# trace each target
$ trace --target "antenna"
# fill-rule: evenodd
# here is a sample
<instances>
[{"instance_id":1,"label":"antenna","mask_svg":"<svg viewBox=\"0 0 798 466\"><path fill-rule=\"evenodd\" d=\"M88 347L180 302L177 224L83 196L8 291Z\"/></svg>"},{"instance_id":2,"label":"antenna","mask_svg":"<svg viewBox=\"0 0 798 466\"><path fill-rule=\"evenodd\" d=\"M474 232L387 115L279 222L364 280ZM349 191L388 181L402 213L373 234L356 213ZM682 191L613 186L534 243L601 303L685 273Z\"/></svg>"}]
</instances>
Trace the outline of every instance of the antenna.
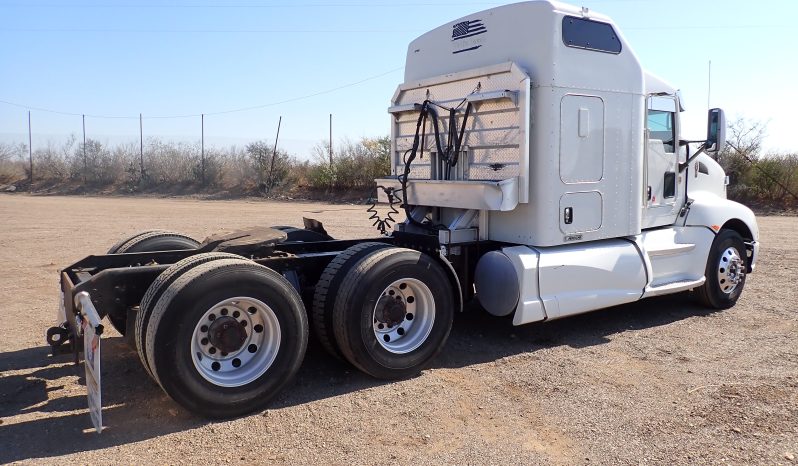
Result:
<instances>
[{"instance_id":1,"label":"antenna","mask_svg":"<svg viewBox=\"0 0 798 466\"><path fill-rule=\"evenodd\" d=\"M711 60L709 60L708 65L708 82L707 103L707 111L709 111L710 107L711 87Z\"/></svg>"}]
</instances>

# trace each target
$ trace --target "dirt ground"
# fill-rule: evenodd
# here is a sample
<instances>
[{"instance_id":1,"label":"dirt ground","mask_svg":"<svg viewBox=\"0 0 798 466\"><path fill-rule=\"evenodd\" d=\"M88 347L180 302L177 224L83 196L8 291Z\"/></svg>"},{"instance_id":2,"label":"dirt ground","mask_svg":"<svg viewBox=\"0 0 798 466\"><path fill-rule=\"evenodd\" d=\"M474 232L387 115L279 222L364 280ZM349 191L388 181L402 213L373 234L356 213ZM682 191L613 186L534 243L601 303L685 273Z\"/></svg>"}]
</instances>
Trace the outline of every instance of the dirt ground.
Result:
<instances>
[{"instance_id":1,"label":"dirt ground","mask_svg":"<svg viewBox=\"0 0 798 466\"><path fill-rule=\"evenodd\" d=\"M757 272L749 277L743 296L735 308L718 313L695 306L686 295L653 299L549 323L513 327L508 320L493 318L474 306L458 317L443 353L418 378L388 384L370 378L327 356L313 341L297 379L263 412L227 422L210 422L183 411L149 380L133 351L112 331L103 344L104 433L94 434L87 411L82 367L73 366L67 357L49 358L43 333L56 319L58 269L90 254L103 252L125 234L154 227L177 230L201 238L219 229L252 225L301 224L302 215L320 219L332 235L342 238L372 236L364 206L248 201L204 201L172 199L0 196L0 462L165 464L170 463L417 464L795 464L798 460L798 292L794 279L798 260L798 217L760 217L762 247Z\"/></svg>"}]
</instances>

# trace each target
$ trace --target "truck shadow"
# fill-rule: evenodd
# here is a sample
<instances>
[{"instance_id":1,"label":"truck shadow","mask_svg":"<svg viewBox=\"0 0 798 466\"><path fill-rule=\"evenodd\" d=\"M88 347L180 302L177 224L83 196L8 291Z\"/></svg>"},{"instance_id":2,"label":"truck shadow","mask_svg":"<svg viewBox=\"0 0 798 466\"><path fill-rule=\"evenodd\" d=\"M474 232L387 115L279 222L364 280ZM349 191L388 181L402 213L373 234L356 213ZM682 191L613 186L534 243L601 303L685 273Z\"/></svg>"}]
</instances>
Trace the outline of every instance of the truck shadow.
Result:
<instances>
[{"instance_id":1,"label":"truck shadow","mask_svg":"<svg viewBox=\"0 0 798 466\"><path fill-rule=\"evenodd\" d=\"M170 400L148 376L140 365L137 354L119 337L110 337L103 342L103 413L106 430L100 435L94 433L87 411L82 365L71 364L71 356L48 358L48 348L32 348L0 354L0 438L0 464L34 458L46 458L130 443L172 433L200 428L211 421L190 414ZM510 319L490 316L473 303L469 305L465 313L458 315L447 345L433 364L432 368L457 368L494 361L512 355L533 352L539 349L563 345L577 349L607 343L615 333L667 325L686 318L706 316L714 312L695 305L684 295L657 298L542 324L513 327ZM294 382L270 403L269 409L280 409L354 392L388 383L368 377L326 354L312 338L306 358Z\"/></svg>"},{"instance_id":2,"label":"truck shadow","mask_svg":"<svg viewBox=\"0 0 798 466\"><path fill-rule=\"evenodd\" d=\"M445 349L439 357L436 366L454 368L494 361L505 357L551 347L564 346L579 349L608 343L613 335L618 333L662 326L688 318L708 316L718 311L697 305L688 293L653 298L553 321L519 326L513 326L511 317L499 318L490 315L475 302L470 303L466 312L455 319L455 326Z\"/></svg>"}]
</instances>

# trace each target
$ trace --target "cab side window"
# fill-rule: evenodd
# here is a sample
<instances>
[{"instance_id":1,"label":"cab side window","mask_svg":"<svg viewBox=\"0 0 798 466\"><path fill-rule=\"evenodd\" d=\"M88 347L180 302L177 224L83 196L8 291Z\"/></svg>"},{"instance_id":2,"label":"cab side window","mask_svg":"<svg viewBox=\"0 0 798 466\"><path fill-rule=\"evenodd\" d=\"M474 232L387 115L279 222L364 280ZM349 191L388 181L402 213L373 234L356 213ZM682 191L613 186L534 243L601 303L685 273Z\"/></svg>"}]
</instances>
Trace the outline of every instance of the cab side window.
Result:
<instances>
[{"instance_id":1,"label":"cab side window","mask_svg":"<svg viewBox=\"0 0 798 466\"><path fill-rule=\"evenodd\" d=\"M674 116L673 112L649 109L647 119L647 127L649 131L649 138L654 139L661 140L666 152L671 153L675 153L674 138Z\"/></svg>"}]
</instances>

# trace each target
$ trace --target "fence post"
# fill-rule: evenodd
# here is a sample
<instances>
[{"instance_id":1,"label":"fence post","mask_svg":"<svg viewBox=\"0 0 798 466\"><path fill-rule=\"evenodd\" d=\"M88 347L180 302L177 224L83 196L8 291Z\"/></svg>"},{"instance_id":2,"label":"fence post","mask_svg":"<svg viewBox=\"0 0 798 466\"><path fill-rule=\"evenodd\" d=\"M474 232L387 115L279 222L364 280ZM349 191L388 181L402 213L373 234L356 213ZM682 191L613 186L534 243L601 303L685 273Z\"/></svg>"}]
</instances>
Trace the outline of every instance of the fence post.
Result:
<instances>
[{"instance_id":1,"label":"fence post","mask_svg":"<svg viewBox=\"0 0 798 466\"><path fill-rule=\"evenodd\" d=\"M145 174L143 159L143 120L141 112L140 115L140 170L140 183L144 182Z\"/></svg>"},{"instance_id":2,"label":"fence post","mask_svg":"<svg viewBox=\"0 0 798 466\"><path fill-rule=\"evenodd\" d=\"M206 184L206 168L204 146L204 112L201 116L201 184L204 188Z\"/></svg>"},{"instance_id":3,"label":"fence post","mask_svg":"<svg viewBox=\"0 0 798 466\"><path fill-rule=\"evenodd\" d=\"M83 114L82 117L83 142L83 157L84 165L83 178L84 188L86 188L87 182L87 172L88 170L87 165L86 142L85 114Z\"/></svg>"},{"instance_id":4,"label":"fence post","mask_svg":"<svg viewBox=\"0 0 798 466\"><path fill-rule=\"evenodd\" d=\"M29 150L29 161L30 165L29 180L30 184L29 185L29 191L32 192L33 190L33 169L32 146L32 142L31 119L31 113L32 112L28 111L28 116Z\"/></svg>"},{"instance_id":5,"label":"fence post","mask_svg":"<svg viewBox=\"0 0 798 466\"><path fill-rule=\"evenodd\" d=\"M271 159L270 168L267 187L267 192L268 194L273 187L274 183L273 172L276 155L277 149L277 143L278 143L282 117L280 116L278 121L278 125L277 132L274 144L272 157Z\"/></svg>"}]
</instances>

